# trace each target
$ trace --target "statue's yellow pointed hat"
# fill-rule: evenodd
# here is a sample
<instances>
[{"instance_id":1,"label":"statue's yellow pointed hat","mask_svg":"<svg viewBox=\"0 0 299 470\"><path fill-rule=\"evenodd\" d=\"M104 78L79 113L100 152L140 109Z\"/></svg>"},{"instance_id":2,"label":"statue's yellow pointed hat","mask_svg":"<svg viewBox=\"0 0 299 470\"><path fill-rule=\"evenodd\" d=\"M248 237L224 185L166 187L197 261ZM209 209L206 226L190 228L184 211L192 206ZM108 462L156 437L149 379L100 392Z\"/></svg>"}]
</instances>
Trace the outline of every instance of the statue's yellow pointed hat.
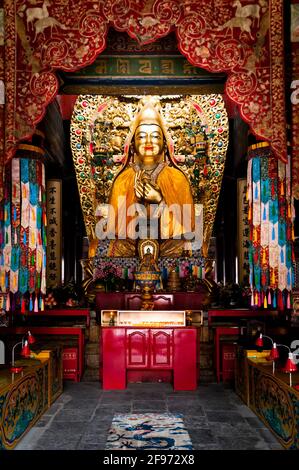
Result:
<instances>
[{"instance_id":1,"label":"statue's yellow pointed hat","mask_svg":"<svg viewBox=\"0 0 299 470\"><path fill-rule=\"evenodd\" d=\"M166 141L171 161L175 164L173 159L174 147L173 141L167 129L166 124L162 115L161 105L159 99L155 97L151 96L146 96L140 100L138 104L138 111L131 125L130 131L125 142L124 147L124 152L125 156L124 165L126 165L129 157L129 149L135 133L136 129L142 124L155 124L159 126L162 130L164 137Z\"/></svg>"}]
</instances>

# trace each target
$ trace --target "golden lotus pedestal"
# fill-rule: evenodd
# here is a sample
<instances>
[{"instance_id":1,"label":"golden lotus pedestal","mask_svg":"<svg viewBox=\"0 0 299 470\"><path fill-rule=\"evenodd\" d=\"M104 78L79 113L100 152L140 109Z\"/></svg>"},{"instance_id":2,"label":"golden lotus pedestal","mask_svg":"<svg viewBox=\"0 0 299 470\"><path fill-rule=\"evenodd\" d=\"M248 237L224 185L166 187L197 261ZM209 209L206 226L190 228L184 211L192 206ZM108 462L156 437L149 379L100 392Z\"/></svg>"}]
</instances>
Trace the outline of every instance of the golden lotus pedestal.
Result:
<instances>
[{"instance_id":1,"label":"golden lotus pedestal","mask_svg":"<svg viewBox=\"0 0 299 470\"><path fill-rule=\"evenodd\" d=\"M141 310L153 310L154 306L153 296L153 292L156 285L161 282L161 272L145 271L136 271L134 275L135 283L142 287L142 295L141 300L142 298Z\"/></svg>"}]
</instances>

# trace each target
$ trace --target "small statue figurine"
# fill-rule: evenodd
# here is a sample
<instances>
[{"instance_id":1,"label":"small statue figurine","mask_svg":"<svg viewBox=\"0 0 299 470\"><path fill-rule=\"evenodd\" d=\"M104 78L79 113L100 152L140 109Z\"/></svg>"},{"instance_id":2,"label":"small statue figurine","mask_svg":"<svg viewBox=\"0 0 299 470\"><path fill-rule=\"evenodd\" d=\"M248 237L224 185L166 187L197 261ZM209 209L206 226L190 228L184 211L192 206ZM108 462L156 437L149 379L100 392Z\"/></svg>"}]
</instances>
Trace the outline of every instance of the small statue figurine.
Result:
<instances>
[{"instance_id":1,"label":"small statue figurine","mask_svg":"<svg viewBox=\"0 0 299 470\"><path fill-rule=\"evenodd\" d=\"M159 272L159 268L151 251L149 247L148 247L145 254L144 255L140 264L139 271L145 271L149 272L150 271L155 272Z\"/></svg>"},{"instance_id":2,"label":"small statue figurine","mask_svg":"<svg viewBox=\"0 0 299 470\"><path fill-rule=\"evenodd\" d=\"M192 326L192 310L186 310L186 326Z\"/></svg>"},{"instance_id":3,"label":"small statue figurine","mask_svg":"<svg viewBox=\"0 0 299 470\"><path fill-rule=\"evenodd\" d=\"M114 317L114 313L112 310L110 313L110 317L109 326L114 326L115 324Z\"/></svg>"}]
</instances>

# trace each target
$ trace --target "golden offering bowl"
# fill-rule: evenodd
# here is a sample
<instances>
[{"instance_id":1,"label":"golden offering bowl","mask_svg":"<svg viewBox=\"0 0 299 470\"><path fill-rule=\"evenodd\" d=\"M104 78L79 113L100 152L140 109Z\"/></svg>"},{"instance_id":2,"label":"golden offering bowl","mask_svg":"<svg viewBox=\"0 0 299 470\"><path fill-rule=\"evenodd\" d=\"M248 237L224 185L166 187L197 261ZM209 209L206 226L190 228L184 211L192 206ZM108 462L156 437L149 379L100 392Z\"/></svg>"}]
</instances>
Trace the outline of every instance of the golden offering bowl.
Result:
<instances>
[{"instance_id":1,"label":"golden offering bowl","mask_svg":"<svg viewBox=\"0 0 299 470\"><path fill-rule=\"evenodd\" d=\"M156 283L160 280L161 272L145 271L138 271L134 273L134 277L136 282L141 285L152 285Z\"/></svg>"}]
</instances>

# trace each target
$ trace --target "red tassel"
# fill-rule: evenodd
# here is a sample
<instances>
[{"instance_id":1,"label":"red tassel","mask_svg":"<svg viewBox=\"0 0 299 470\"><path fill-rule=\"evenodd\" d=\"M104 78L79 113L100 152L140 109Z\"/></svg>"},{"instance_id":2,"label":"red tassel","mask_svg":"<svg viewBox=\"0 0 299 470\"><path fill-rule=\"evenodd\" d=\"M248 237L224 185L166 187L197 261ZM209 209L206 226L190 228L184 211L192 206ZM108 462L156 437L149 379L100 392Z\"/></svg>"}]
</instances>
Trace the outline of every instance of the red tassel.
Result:
<instances>
[{"instance_id":1,"label":"red tassel","mask_svg":"<svg viewBox=\"0 0 299 470\"><path fill-rule=\"evenodd\" d=\"M25 300L22 296L21 307L21 313L24 314L25 314L26 310L26 305Z\"/></svg>"}]
</instances>

